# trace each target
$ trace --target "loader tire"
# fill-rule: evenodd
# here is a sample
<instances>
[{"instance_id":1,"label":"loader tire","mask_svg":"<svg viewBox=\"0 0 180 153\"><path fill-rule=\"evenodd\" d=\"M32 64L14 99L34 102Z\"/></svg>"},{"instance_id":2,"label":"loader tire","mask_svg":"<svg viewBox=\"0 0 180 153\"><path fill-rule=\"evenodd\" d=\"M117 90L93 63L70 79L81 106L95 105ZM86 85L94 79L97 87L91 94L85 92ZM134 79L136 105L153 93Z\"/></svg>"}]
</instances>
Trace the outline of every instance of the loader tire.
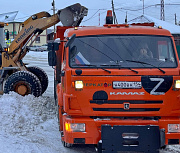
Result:
<instances>
[{"instance_id":1,"label":"loader tire","mask_svg":"<svg viewBox=\"0 0 180 153\"><path fill-rule=\"evenodd\" d=\"M10 93L8 92L13 91L23 96L30 94L34 95L36 97L40 96L42 92L41 84L37 76L30 72L26 71L18 71L9 76L5 83L4 88L4 93Z\"/></svg>"},{"instance_id":2,"label":"loader tire","mask_svg":"<svg viewBox=\"0 0 180 153\"><path fill-rule=\"evenodd\" d=\"M48 86L48 77L46 73L43 69L42 69L38 67L34 66L32 67L28 67L28 70L37 76L41 83L42 91L41 95L42 94L46 91L46 90Z\"/></svg>"}]
</instances>

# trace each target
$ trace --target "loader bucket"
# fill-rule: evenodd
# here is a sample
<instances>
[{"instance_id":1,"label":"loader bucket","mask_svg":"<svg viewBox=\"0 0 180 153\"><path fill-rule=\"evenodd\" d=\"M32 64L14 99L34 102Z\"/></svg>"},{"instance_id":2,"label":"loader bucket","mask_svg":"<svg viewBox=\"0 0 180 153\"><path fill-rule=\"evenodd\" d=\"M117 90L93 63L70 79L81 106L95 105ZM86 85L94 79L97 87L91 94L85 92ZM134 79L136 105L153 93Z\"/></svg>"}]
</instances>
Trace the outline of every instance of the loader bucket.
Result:
<instances>
[{"instance_id":1,"label":"loader bucket","mask_svg":"<svg viewBox=\"0 0 180 153\"><path fill-rule=\"evenodd\" d=\"M79 26L84 16L87 16L88 10L86 7L82 6L78 3L75 4L70 6L69 6L63 9L58 11L59 18L61 22L63 25L64 26Z\"/></svg>"}]
</instances>

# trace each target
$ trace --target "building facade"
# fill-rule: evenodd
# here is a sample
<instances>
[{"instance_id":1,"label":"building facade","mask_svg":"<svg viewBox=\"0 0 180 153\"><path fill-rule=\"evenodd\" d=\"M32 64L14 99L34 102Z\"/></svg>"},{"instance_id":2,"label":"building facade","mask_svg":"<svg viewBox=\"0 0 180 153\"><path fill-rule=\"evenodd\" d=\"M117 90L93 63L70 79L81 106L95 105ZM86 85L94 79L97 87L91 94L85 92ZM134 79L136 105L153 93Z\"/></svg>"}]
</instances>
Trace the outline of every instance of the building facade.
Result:
<instances>
[{"instance_id":1,"label":"building facade","mask_svg":"<svg viewBox=\"0 0 180 153\"><path fill-rule=\"evenodd\" d=\"M16 12L12 12L0 14L0 22L8 23L8 25L4 27L5 34L5 36L8 30L9 32L10 39L9 40L5 40L7 41L5 42L10 41L12 42L16 37L20 30L20 24L26 20L26 19L30 17L23 14L18 11L14 11ZM40 35L33 43L32 45L31 42L27 45L36 46L42 46L42 45L47 43L47 30L44 30Z\"/></svg>"}]
</instances>

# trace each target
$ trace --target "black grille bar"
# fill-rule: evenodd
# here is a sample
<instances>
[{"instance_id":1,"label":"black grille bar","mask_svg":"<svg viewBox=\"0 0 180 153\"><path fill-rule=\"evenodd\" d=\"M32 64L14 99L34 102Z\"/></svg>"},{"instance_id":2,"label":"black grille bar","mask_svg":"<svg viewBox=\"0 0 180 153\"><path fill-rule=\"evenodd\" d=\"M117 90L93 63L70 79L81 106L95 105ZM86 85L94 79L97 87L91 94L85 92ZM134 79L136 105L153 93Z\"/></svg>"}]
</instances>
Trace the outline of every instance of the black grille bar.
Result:
<instances>
[{"instance_id":1,"label":"black grille bar","mask_svg":"<svg viewBox=\"0 0 180 153\"><path fill-rule=\"evenodd\" d=\"M116 112L137 112L152 111L158 111L161 109L159 108L131 108L128 110L126 110L122 108L93 108L94 111L101 111Z\"/></svg>"},{"instance_id":2,"label":"black grille bar","mask_svg":"<svg viewBox=\"0 0 180 153\"><path fill-rule=\"evenodd\" d=\"M131 104L161 104L164 102L162 101L150 101L146 100L148 101L142 100L90 100L90 103L99 104L122 104L126 102L127 104L127 102Z\"/></svg>"}]
</instances>

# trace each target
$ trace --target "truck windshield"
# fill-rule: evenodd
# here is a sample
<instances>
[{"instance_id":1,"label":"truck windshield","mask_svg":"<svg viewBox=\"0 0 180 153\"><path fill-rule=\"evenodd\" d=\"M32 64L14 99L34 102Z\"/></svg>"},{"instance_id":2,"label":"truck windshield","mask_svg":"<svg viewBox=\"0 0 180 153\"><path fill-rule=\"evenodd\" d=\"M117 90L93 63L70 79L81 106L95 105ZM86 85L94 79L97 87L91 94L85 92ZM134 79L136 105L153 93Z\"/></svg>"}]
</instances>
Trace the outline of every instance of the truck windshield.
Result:
<instances>
[{"instance_id":1,"label":"truck windshield","mask_svg":"<svg viewBox=\"0 0 180 153\"><path fill-rule=\"evenodd\" d=\"M69 61L70 67L83 67L81 68L91 67L88 65L95 65L95 67L118 68L149 68L147 67L154 68L168 68L177 67L177 62L173 45L171 37L163 36L138 35L101 35L99 36L76 37L73 43L70 45L69 50L70 54L69 55L70 60ZM148 64L142 64L146 62Z\"/></svg>"}]
</instances>

